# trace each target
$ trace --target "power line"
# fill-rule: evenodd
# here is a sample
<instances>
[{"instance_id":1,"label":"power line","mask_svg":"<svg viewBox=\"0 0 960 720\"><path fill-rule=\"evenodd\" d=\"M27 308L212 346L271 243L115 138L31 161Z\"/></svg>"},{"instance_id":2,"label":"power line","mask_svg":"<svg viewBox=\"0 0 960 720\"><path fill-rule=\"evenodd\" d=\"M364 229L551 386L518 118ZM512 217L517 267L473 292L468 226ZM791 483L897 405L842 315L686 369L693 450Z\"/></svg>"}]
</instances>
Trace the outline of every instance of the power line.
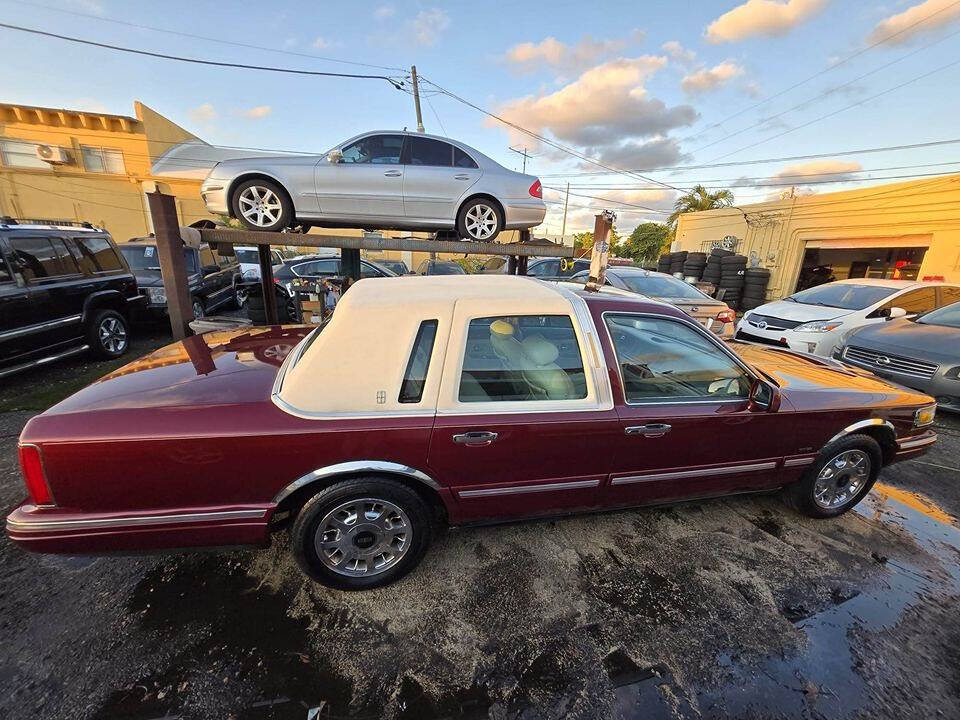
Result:
<instances>
[{"instance_id":1,"label":"power line","mask_svg":"<svg viewBox=\"0 0 960 720\"><path fill-rule=\"evenodd\" d=\"M280 54L349 65L404 72L404 68L390 66L386 66L347 60L307 53L256 45L178 31L130 22L108 17L55 7L38 3L26 2L22 0L5 0L13 3L68 15L106 22L133 28L210 42L247 49L253 49Z\"/></svg>"},{"instance_id":2,"label":"power line","mask_svg":"<svg viewBox=\"0 0 960 720\"><path fill-rule=\"evenodd\" d=\"M84 45L132 54L174 61L209 66L235 68L307 76L335 77L350 79L374 79L383 80L391 84L395 89L402 89L403 81L381 75L372 75L329 72L245 64L184 57L147 51L88 40L0 22L0 27L12 30L48 37Z\"/></svg>"}]
</instances>

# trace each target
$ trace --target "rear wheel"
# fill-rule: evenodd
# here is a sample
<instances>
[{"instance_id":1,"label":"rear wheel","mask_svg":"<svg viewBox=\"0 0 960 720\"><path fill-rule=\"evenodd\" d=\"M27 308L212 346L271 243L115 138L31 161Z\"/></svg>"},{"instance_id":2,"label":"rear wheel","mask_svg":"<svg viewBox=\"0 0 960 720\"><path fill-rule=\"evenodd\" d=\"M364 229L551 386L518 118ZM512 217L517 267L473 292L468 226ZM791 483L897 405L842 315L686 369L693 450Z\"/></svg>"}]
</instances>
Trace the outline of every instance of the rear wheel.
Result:
<instances>
[{"instance_id":1,"label":"rear wheel","mask_svg":"<svg viewBox=\"0 0 960 720\"><path fill-rule=\"evenodd\" d=\"M194 297L192 300L192 310L194 319L200 319L205 317L205 310L204 305L201 299Z\"/></svg>"},{"instance_id":2,"label":"rear wheel","mask_svg":"<svg viewBox=\"0 0 960 720\"><path fill-rule=\"evenodd\" d=\"M808 467L801 480L785 489L788 502L806 515L817 518L835 517L853 508L872 488L882 464L882 452L878 442L869 436L857 434L844 437L829 444L822 449L814 463Z\"/></svg>"},{"instance_id":3,"label":"rear wheel","mask_svg":"<svg viewBox=\"0 0 960 720\"><path fill-rule=\"evenodd\" d=\"M491 242L496 239L503 226L503 221L500 210L494 201L484 198L476 198L465 203L458 214L457 223L457 230L461 238L476 241Z\"/></svg>"},{"instance_id":4,"label":"rear wheel","mask_svg":"<svg viewBox=\"0 0 960 720\"><path fill-rule=\"evenodd\" d=\"M288 227L293 220L294 211L292 203L284 190L277 183L264 179L256 178L241 183L232 191L231 206L234 216L250 229L264 231L279 231Z\"/></svg>"},{"instance_id":5,"label":"rear wheel","mask_svg":"<svg viewBox=\"0 0 960 720\"><path fill-rule=\"evenodd\" d=\"M330 587L346 590L359 590L381 587L397 580L410 571L419 563L430 542L432 531L428 506L414 491L394 481L374 477L346 480L324 488L306 503L298 514L291 531L291 546L295 557L302 570L315 580Z\"/></svg>"},{"instance_id":6,"label":"rear wheel","mask_svg":"<svg viewBox=\"0 0 960 720\"><path fill-rule=\"evenodd\" d=\"M87 342L94 354L106 359L113 359L121 356L129 349L129 331L127 319L120 313L114 310L102 310L94 314L87 331Z\"/></svg>"}]
</instances>

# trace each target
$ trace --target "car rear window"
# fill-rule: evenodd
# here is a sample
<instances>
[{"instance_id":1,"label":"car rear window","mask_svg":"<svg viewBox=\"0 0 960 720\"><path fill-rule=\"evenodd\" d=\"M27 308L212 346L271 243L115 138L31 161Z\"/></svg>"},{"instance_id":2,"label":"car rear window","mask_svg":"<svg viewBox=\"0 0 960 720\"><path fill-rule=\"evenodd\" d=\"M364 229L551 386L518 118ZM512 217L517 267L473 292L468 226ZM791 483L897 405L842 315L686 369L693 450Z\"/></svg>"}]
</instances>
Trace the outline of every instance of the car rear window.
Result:
<instances>
[{"instance_id":1,"label":"car rear window","mask_svg":"<svg viewBox=\"0 0 960 720\"><path fill-rule=\"evenodd\" d=\"M619 276L629 289L635 292L651 297L677 298L686 299L704 300L707 296L689 284L676 278L656 275L645 275L641 273L620 273Z\"/></svg>"},{"instance_id":2,"label":"car rear window","mask_svg":"<svg viewBox=\"0 0 960 720\"><path fill-rule=\"evenodd\" d=\"M399 403L417 403L421 400L434 344L438 325L438 320L429 320L422 322L418 331L405 372L398 399Z\"/></svg>"}]
</instances>

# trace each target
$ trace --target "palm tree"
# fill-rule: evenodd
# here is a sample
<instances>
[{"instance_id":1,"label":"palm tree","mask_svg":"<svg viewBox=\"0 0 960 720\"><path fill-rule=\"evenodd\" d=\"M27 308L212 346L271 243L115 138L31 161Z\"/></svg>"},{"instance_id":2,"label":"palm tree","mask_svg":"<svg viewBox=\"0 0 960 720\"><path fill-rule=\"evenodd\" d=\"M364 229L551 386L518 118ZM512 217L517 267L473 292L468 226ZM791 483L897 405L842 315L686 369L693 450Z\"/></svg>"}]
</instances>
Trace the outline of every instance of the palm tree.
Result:
<instances>
[{"instance_id":1,"label":"palm tree","mask_svg":"<svg viewBox=\"0 0 960 720\"><path fill-rule=\"evenodd\" d=\"M733 204L734 196L730 190L726 189L710 193L702 184L695 185L691 192L678 197L674 204L675 209L668 219L668 223L671 228L675 228L679 217L683 213L700 211L723 207L728 207Z\"/></svg>"}]
</instances>

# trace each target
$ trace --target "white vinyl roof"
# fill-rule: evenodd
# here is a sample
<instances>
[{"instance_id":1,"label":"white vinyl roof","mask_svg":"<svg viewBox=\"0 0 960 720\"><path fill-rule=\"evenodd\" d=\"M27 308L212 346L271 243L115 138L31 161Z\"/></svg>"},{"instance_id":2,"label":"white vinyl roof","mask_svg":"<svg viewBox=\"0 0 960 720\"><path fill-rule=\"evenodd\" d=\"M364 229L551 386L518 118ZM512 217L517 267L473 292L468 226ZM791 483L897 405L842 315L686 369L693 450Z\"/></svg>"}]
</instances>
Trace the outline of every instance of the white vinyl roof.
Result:
<instances>
[{"instance_id":1,"label":"white vinyl roof","mask_svg":"<svg viewBox=\"0 0 960 720\"><path fill-rule=\"evenodd\" d=\"M418 329L424 320L438 320L438 327L423 395L426 404L438 394L454 312L461 318L539 314L573 314L571 294L555 285L524 277L495 275L364 278L351 287L339 302L330 323L311 343L309 336L299 350L292 351L278 377L275 398L283 409L302 416L349 415L418 414L425 412L424 405L399 403L398 394Z\"/></svg>"}]
</instances>

